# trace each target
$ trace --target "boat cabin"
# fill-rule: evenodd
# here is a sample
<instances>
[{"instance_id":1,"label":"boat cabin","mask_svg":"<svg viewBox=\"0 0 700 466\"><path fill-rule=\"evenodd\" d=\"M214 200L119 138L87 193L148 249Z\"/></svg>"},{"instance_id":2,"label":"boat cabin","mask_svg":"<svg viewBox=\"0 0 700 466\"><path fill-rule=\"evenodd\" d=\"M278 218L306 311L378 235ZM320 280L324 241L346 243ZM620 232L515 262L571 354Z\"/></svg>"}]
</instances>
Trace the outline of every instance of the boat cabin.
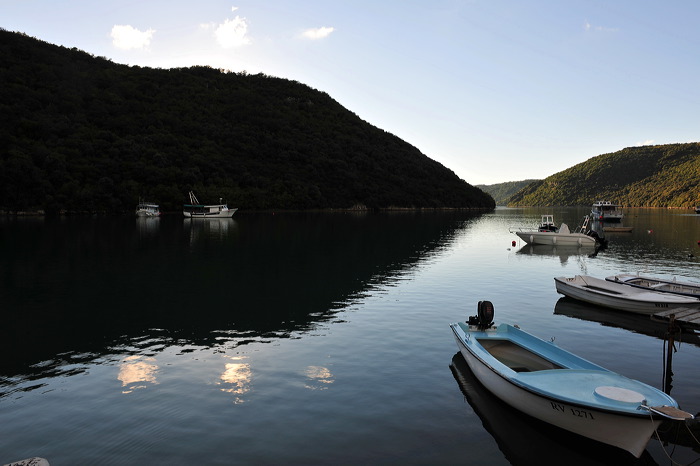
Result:
<instances>
[{"instance_id":1,"label":"boat cabin","mask_svg":"<svg viewBox=\"0 0 700 466\"><path fill-rule=\"evenodd\" d=\"M558 228L555 224L553 219L553 215L542 215L540 226L538 227L538 231L543 232L549 231L553 232L557 232Z\"/></svg>"}]
</instances>

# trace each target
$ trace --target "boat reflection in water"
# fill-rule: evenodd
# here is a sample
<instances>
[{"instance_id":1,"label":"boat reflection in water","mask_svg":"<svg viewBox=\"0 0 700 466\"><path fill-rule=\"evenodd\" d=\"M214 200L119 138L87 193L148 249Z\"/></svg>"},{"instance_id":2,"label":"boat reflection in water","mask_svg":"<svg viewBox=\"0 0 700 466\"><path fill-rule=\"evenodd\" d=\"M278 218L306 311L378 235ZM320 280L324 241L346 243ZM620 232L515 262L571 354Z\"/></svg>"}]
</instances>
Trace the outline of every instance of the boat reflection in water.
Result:
<instances>
[{"instance_id":1,"label":"boat reflection in water","mask_svg":"<svg viewBox=\"0 0 700 466\"><path fill-rule=\"evenodd\" d=\"M648 315L617 311L582 302L568 297L561 297L555 305L554 314L566 316L599 323L605 326L615 327L650 336L663 340L668 339L669 327L669 322L654 320ZM700 334L692 331L685 331L681 330L674 340L700 346Z\"/></svg>"},{"instance_id":2,"label":"boat reflection in water","mask_svg":"<svg viewBox=\"0 0 700 466\"><path fill-rule=\"evenodd\" d=\"M493 436L506 459L513 465L604 465L614 464L618 465L657 464L646 450L638 460L623 450L602 444L545 423L524 414L507 405L492 394L478 381L468 366L460 352L453 356L450 368L469 404L480 418L484 427Z\"/></svg>"},{"instance_id":3,"label":"boat reflection in water","mask_svg":"<svg viewBox=\"0 0 700 466\"><path fill-rule=\"evenodd\" d=\"M597 249L595 245L585 245L581 246L569 245L564 246L560 245L538 245L526 244L515 253L517 254L537 256L550 256L554 257L558 256L562 265L566 264L570 257L583 255L588 256L595 253Z\"/></svg>"}]
</instances>

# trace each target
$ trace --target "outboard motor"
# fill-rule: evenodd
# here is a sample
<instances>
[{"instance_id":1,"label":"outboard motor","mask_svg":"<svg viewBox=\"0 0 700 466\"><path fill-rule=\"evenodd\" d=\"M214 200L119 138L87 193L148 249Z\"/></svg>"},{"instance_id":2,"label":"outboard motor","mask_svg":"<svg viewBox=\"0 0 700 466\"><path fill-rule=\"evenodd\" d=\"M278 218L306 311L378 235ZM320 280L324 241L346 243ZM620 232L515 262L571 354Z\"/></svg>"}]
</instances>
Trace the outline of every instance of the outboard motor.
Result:
<instances>
[{"instance_id":1,"label":"outboard motor","mask_svg":"<svg viewBox=\"0 0 700 466\"><path fill-rule=\"evenodd\" d=\"M477 325L479 328L484 329L489 327L493 324L494 314L494 308L493 304L489 301L479 301L477 307L477 316L470 316L468 322L469 325Z\"/></svg>"}]
</instances>

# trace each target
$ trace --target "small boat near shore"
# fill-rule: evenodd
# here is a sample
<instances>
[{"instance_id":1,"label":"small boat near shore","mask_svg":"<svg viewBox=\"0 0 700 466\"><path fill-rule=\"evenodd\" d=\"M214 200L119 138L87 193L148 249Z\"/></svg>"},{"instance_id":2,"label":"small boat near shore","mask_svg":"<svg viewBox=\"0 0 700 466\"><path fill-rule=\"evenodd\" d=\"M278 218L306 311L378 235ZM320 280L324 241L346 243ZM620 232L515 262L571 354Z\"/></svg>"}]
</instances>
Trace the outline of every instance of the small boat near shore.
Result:
<instances>
[{"instance_id":1,"label":"small boat near shore","mask_svg":"<svg viewBox=\"0 0 700 466\"><path fill-rule=\"evenodd\" d=\"M597 242L603 244L605 240L602 238L593 230L588 229L589 217L585 216L580 227L579 227L572 233L567 224L563 223L557 227L553 219L553 215L542 215L541 222L537 229L518 228L520 229L511 228L510 232L515 234L528 244L574 246L595 246Z\"/></svg>"},{"instance_id":2,"label":"small boat near shore","mask_svg":"<svg viewBox=\"0 0 700 466\"><path fill-rule=\"evenodd\" d=\"M591 216L596 220L603 221L613 221L617 222L622 221L624 214L622 210L622 206L618 204L615 204L609 201L598 201L592 204Z\"/></svg>"},{"instance_id":3,"label":"small boat near shore","mask_svg":"<svg viewBox=\"0 0 700 466\"><path fill-rule=\"evenodd\" d=\"M220 204L210 205L202 205L192 191L189 191L190 203L183 206L183 215L187 218L231 218L238 208L229 208L227 204L222 203L220 198Z\"/></svg>"},{"instance_id":4,"label":"small boat near shore","mask_svg":"<svg viewBox=\"0 0 700 466\"><path fill-rule=\"evenodd\" d=\"M148 202L140 201L136 209L136 217L157 217L161 215L160 209L158 204Z\"/></svg>"},{"instance_id":5,"label":"small boat near shore","mask_svg":"<svg viewBox=\"0 0 700 466\"><path fill-rule=\"evenodd\" d=\"M673 279L666 279L642 276L638 274L624 274L624 273L606 277L606 280L614 283L618 283L631 286L637 288L663 293L669 293L700 298L700 283L696 283L678 280L674 277Z\"/></svg>"},{"instance_id":6,"label":"small boat near shore","mask_svg":"<svg viewBox=\"0 0 700 466\"><path fill-rule=\"evenodd\" d=\"M624 284L584 275L577 275L573 277L555 277L555 286L558 293L578 300L613 309L635 313L651 315L664 310L679 308L700 308L700 298L660 292L643 289Z\"/></svg>"},{"instance_id":7,"label":"small boat near shore","mask_svg":"<svg viewBox=\"0 0 700 466\"><path fill-rule=\"evenodd\" d=\"M494 310L492 302L480 300L476 316L469 317L468 321L449 324L459 350L477 379L494 395L512 407L542 421L583 436L627 451L637 458L642 455L651 436L664 419L683 421L694 419L692 415L680 410L678 404L673 398L656 388L613 372L508 324L493 325Z\"/></svg>"}]
</instances>

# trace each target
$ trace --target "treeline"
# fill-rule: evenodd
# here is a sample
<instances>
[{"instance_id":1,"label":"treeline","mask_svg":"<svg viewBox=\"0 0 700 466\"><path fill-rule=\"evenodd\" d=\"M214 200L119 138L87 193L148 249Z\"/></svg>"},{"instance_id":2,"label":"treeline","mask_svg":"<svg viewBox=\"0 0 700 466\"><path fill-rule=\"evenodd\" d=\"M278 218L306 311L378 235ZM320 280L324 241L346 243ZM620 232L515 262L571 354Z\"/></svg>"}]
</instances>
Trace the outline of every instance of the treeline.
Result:
<instances>
[{"instance_id":1,"label":"treeline","mask_svg":"<svg viewBox=\"0 0 700 466\"><path fill-rule=\"evenodd\" d=\"M235 73L204 67L157 69L120 65L73 48L59 47L18 33L0 30L0 179L0 211L43 210L47 212L131 212L140 197L159 202L164 210L179 210L190 189L204 202L218 202L219 197L242 210L268 209L383 208L494 208L492 196L458 178L453 172L395 136L370 125L323 93L297 82L258 74Z\"/></svg>"},{"instance_id":2,"label":"treeline","mask_svg":"<svg viewBox=\"0 0 700 466\"><path fill-rule=\"evenodd\" d=\"M700 143L686 143L625 148L617 152L600 155L542 180L531 183L511 197L508 201L509 206L564 206L589 205L598 200L607 200L631 207L672 207L689 208L700 204Z\"/></svg>"}]
</instances>

